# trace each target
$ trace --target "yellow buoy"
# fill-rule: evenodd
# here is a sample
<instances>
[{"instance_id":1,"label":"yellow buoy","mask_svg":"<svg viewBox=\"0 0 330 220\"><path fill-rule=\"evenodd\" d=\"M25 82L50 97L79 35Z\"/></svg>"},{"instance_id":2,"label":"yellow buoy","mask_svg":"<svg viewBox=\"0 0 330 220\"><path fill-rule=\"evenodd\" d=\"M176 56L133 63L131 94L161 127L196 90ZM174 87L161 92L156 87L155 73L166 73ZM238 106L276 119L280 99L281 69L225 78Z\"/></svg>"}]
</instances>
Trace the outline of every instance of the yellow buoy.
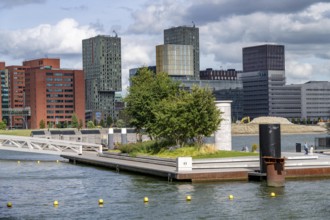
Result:
<instances>
[{"instance_id":1,"label":"yellow buoy","mask_svg":"<svg viewBox=\"0 0 330 220\"><path fill-rule=\"evenodd\" d=\"M18 164L20 164L20 161L17 161Z\"/></svg>"},{"instance_id":2,"label":"yellow buoy","mask_svg":"<svg viewBox=\"0 0 330 220\"><path fill-rule=\"evenodd\" d=\"M191 196L189 195L186 196L186 201L191 201Z\"/></svg>"},{"instance_id":3,"label":"yellow buoy","mask_svg":"<svg viewBox=\"0 0 330 220\"><path fill-rule=\"evenodd\" d=\"M272 196L270 197L275 197L277 195L273 192L272 191L270 195Z\"/></svg>"},{"instance_id":4,"label":"yellow buoy","mask_svg":"<svg viewBox=\"0 0 330 220\"><path fill-rule=\"evenodd\" d=\"M145 203L149 202L149 201L148 197L144 197L144 201Z\"/></svg>"},{"instance_id":5,"label":"yellow buoy","mask_svg":"<svg viewBox=\"0 0 330 220\"><path fill-rule=\"evenodd\" d=\"M53 204L54 206L58 206L58 201L56 199Z\"/></svg>"},{"instance_id":6,"label":"yellow buoy","mask_svg":"<svg viewBox=\"0 0 330 220\"><path fill-rule=\"evenodd\" d=\"M59 163L59 160L56 160L57 163Z\"/></svg>"},{"instance_id":7,"label":"yellow buoy","mask_svg":"<svg viewBox=\"0 0 330 220\"><path fill-rule=\"evenodd\" d=\"M233 201L234 197L233 195L229 195L228 197L231 201L232 199Z\"/></svg>"},{"instance_id":8,"label":"yellow buoy","mask_svg":"<svg viewBox=\"0 0 330 220\"><path fill-rule=\"evenodd\" d=\"M38 159L37 163L39 164L40 162Z\"/></svg>"},{"instance_id":9,"label":"yellow buoy","mask_svg":"<svg viewBox=\"0 0 330 220\"><path fill-rule=\"evenodd\" d=\"M12 207L12 203L10 202L8 202L7 205L8 208L11 208Z\"/></svg>"},{"instance_id":10,"label":"yellow buoy","mask_svg":"<svg viewBox=\"0 0 330 220\"><path fill-rule=\"evenodd\" d=\"M103 199L99 199L98 201L99 205L103 205L104 202Z\"/></svg>"}]
</instances>

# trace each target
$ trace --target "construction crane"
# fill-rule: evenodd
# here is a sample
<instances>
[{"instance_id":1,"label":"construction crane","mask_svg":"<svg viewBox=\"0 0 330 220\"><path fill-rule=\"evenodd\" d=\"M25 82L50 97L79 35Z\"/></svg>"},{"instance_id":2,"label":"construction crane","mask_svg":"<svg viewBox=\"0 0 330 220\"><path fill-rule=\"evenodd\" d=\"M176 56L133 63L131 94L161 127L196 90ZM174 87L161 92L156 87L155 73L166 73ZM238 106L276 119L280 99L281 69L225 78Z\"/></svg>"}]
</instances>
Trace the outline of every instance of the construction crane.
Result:
<instances>
[{"instance_id":1,"label":"construction crane","mask_svg":"<svg viewBox=\"0 0 330 220\"><path fill-rule=\"evenodd\" d=\"M246 122L246 123L250 123L250 118L251 117L247 116L242 118L240 123L243 124Z\"/></svg>"}]
</instances>

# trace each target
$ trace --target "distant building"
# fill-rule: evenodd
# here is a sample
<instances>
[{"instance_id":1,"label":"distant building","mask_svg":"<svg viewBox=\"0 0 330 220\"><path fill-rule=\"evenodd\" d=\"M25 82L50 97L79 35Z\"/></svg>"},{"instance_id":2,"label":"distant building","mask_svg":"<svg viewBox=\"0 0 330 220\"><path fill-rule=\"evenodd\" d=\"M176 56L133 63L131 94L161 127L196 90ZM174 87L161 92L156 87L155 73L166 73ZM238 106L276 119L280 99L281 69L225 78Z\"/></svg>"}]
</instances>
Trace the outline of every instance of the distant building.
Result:
<instances>
[{"instance_id":1,"label":"distant building","mask_svg":"<svg viewBox=\"0 0 330 220\"><path fill-rule=\"evenodd\" d=\"M194 66L193 45L185 45L167 44L164 45L160 45L156 46L156 67L157 73L164 72L168 73L169 76L186 77L194 77Z\"/></svg>"},{"instance_id":2,"label":"distant building","mask_svg":"<svg viewBox=\"0 0 330 220\"><path fill-rule=\"evenodd\" d=\"M44 120L46 126L54 126L63 123L71 124L72 116L74 112L80 120L84 123L85 113L85 101L84 97L85 91L83 70L74 70L60 69L60 59L51 59L45 58L43 59L32 60L23 62L23 66L27 67L25 75L25 105L31 109L31 115L28 119L29 128L34 129L39 128L40 121Z\"/></svg>"},{"instance_id":3,"label":"distant building","mask_svg":"<svg viewBox=\"0 0 330 220\"><path fill-rule=\"evenodd\" d=\"M193 54L193 75L195 79L199 79L200 64L199 43L199 28L194 27L196 26L190 27L184 26L180 26L178 27L174 27L167 29L164 30L164 43L165 45L169 44L184 45L190 45L192 46Z\"/></svg>"},{"instance_id":4,"label":"distant building","mask_svg":"<svg viewBox=\"0 0 330 220\"><path fill-rule=\"evenodd\" d=\"M87 120L92 120L96 119L99 123L103 118L104 122L109 115L114 119L116 115L115 110L115 92L118 92L122 90L121 81L122 78L121 73L121 38L101 35L98 36L82 40L83 54L83 67L86 85L85 95L86 99L86 110Z\"/></svg>"},{"instance_id":5,"label":"distant building","mask_svg":"<svg viewBox=\"0 0 330 220\"><path fill-rule=\"evenodd\" d=\"M257 46L243 48L243 72L239 75L243 83L244 95L243 103L244 115L253 118L261 116L268 116L272 114L273 102L270 100L276 99L276 95L285 84L285 60L284 45L263 45Z\"/></svg>"},{"instance_id":6,"label":"distant building","mask_svg":"<svg viewBox=\"0 0 330 220\"><path fill-rule=\"evenodd\" d=\"M200 80L192 80L173 78L174 79L181 82L181 86L185 89L190 90L194 84L202 88L209 88L213 93L217 101L226 100L231 100L233 101L231 106L232 110L232 121L240 120L243 115L243 86L242 81L237 78L237 73L241 72L233 69L227 70L214 70L208 67L208 69L200 71Z\"/></svg>"},{"instance_id":7,"label":"distant building","mask_svg":"<svg viewBox=\"0 0 330 220\"><path fill-rule=\"evenodd\" d=\"M1 121L5 119L7 122L7 123L9 122L9 118L3 116L3 109L8 108L9 106L9 97L8 86L9 82L8 76L8 72L5 68L5 62L0 62L0 75L1 77L0 92L1 97L0 102L1 100L0 107L0 119Z\"/></svg>"},{"instance_id":8,"label":"distant building","mask_svg":"<svg viewBox=\"0 0 330 220\"><path fill-rule=\"evenodd\" d=\"M28 67L26 66L19 66L15 65L17 66L7 66L6 68L8 71L10 84L9 82L9 85L10 109L8 109L7 114L10 118L9 124L10 128L26 128L27 126L27 119L24 115L24 111L23 111L26 106L25 93L25 74Z\"/></svg>"},{"instance_id":9,"label":"distant building","mask_svg":"<svg viewBox=\"0 0 330 220\"><path fill-rule=\"evenodd\" d=\"M301 117L306 119L310 118L312 120L316 119L321 119L326 120L330 119L330 82L326 81L310 81L308 82L300 85L301 87L301 100L302 100L301 104L302 112Z\"/></svg>"}]
</instances>

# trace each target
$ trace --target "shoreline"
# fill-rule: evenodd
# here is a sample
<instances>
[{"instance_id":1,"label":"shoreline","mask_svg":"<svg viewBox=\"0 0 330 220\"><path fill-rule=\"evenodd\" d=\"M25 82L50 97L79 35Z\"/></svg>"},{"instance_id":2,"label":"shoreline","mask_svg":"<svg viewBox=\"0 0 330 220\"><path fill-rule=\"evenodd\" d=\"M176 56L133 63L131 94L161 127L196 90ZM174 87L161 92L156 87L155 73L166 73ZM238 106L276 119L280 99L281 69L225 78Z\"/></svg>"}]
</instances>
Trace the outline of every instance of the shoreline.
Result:
<instances>
[{"instance_id":1,"label":"shoreline","mask_svg":"<svg viewBox=\"0 0 330 220\"><path fill-rule=\"evenodd\" d=\"M327 134L327 132L295 132L293 133L281 133L281 135L299 135L299 134L303 135L308 134L308 135L315 134ZM248 133L244 134L240 133L232 133L232 136L257 136L260 134L258 133L252 133L254 134Z\"/></svg>"}]
</instances>

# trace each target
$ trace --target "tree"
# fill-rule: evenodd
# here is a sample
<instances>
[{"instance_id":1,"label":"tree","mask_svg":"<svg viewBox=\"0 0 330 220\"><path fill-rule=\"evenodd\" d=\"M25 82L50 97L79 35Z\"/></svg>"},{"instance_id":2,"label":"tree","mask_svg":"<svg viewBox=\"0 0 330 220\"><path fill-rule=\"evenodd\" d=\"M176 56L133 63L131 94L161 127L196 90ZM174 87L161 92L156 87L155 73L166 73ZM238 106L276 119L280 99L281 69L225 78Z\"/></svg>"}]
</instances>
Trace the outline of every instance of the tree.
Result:
<instances>
[{"instance_id":1,"label":"tree","mask_svg":"<svg viewBox=\"0 0 330 220\"><path fill-rule=\"evenodd\" d=\"M0 121L0 130L6 130L6 123L4 121Z\"/></svg>"},{"instance_id":2,"label":"tree","mask_svg":"<svg viewBox=\"0 0 330 220\"><path fill-rule=\"evenodd\" d=\"M101 119L99 126L103 127L101 128L105 127L104 121L105 120Z\"/></svg>"},{"instance_id":3,"label":"tree","mask_svg":"<svg viewBox=\"0 0 330 220\"><path fill-rule=\"evenodd\" d=\"M87 124L87 128L91 129L94 128L95 128L95 126L93 122L94 121L88 121Z\"/></svg>"},{"instance_id":4,"label":"tree","mask_svg":"<svg viewBox=\"0 0 330 220\"><path fill-rule=\"evenodd\" d=\"M44 129L45 127L45 122L42 118L42 120L40 120L39 125L40 129Z\"/></svg>"},{"instance_id":5,"label":"tree","mask_svg":"<svg viewBox=\"0 0 330 220\"><path fill-rule=\"evenodd\" d=\"M138 133L140 133L142 128L146 129L147 133L150 133L151 125L155 120L155 116L153 112L154 107L162 100L170 96L174 96L178 92L179 88L179 83L171 80L166 73L160 73L156 75L145 67L138 70L136 76L132 78L132 85L128 89L128 95L125 99L127 106L126 110L128 115L131 117L130 124L135 127Z\"/></svg>"},{"instance_id":6,"label":"tree","mask_svg":"<svg viewBox=\"0 0 330 220\"><path fill-rule=\"evenodd\" d=\"M78 129L82 129L83 127L83 120L81 119L79 119Z\"/></svg>"},{"instance_id":7,"label":"tree","mask_svg":"<svg viewBox=\"0 0 330 220\"><path fill-rule=\"evenodd\" d=\"M121 128L125 127L125 124L123 120L122 119L118 119L116 123L116 127Z\"/></svg>"},{"instance_id":8,"label":"tree","mask_svg":"<svg viewBox=\"0 0 330 220\"><path fill-rule=\"evenodd\" d=\"M191 92L185 91L180 91L178 95L163 100L155 107L154 112L156 116L156 120L152 127L152 133L155 137L175 140L178 146L182 146L189 140L193 140L197 142L198 145L202 145L203 137L209 136L218 129L218 127L221 121L221 112L216 107L214 102L215 100L212 92L208 89L204 89L194 86Z\"/></svg>"},{"instance_id":9,"label":"tree","mask_svg":"<svg viewBox=\"0 0 330 220\"><path fill-rule=\"evenodd\" d=\"M107 127L110 127L112 125L113 121L112 117L111 116L107 116L106 121L106 122Z\"/></svg>"},{"instance_id":10,"label":"tree","mask_svg":"<svg viewBox=\"0 0 330 220\"><path fill-rule=\"evenodd\" d=\"M73 113L72 118L72 124L71 122L72 128L78 128L79 127L78 118L76 114L77 113Z\"/></svg>"},{"instance_id":11,"label":"tree","mask_svg":"<svg viewBox=\"0 0 330 220\"><path fill-rule=\"evenodd\" d=\"M63 128L68 128L68 121L64 121L63 126Z\"/></svg>"}]
</instances>

